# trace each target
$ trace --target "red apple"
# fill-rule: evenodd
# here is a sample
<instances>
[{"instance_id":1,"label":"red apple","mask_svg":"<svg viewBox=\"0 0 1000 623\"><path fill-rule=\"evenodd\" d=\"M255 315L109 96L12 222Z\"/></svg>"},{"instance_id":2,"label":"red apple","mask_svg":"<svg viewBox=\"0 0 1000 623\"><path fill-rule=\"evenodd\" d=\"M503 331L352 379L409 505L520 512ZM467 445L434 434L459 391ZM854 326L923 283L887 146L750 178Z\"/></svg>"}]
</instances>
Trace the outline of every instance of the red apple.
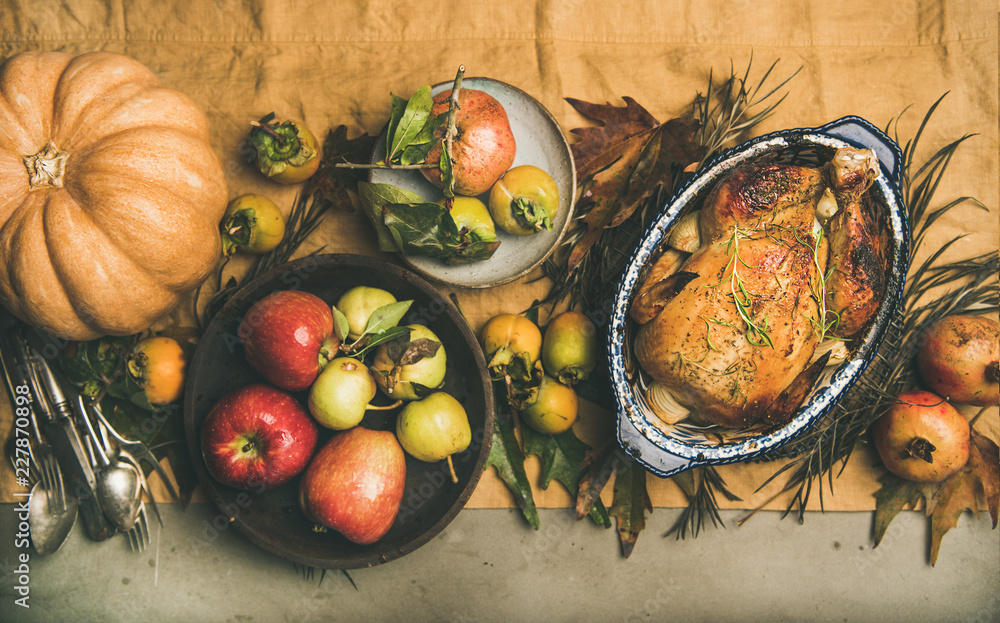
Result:
<instances>
[{"instance_id":1,"label":"red apple","mask_svg":"<svg viewBox=\"0 0 1000 623\"><path fill-rule=\"evenodd\" d=\"M246 358L250 365L268 381L285 390L296 391L308 388L321 370L337 353L339 340L334 333L334 324L331 306L314 294L293 290L285 290L272 293L254 304L242 318L237 334L244 347Z\"/></svg>"},{"instance_id":2,"label":"red apple","mask_svg":"<svg viewBox=\"0 0 1000 623\"><path fill-rule=\"evenodd\" d=\"M471 89L460 89L458 100L460 107L456 114L456 135L453 142L452 155L454 162L452 169L455 182L454 192L461 195L476 196L485 193L511 166L515 158L516 144L506 112L501 104L492 96L482 91ZM451 89L435 95L431 115L436 116L448 111ZM440 168L420 169L427 179L440 188L444 187ZM444 145L442 140L427 153L426 162L439 163ZM443 126L439 131L442 136L447 126Z\"/></svg>"},{"instance_id":3,"label":"red apple","mask_svg":"<svg viewBox=\"0 0 1000 623\"><path fill-rule=\"evenodd\" d=\"M405 480L405 458L403 450L393 433L389 431L377 431L358 426L337 434L318 451L303 474L299 490L300 507L308 518L338 532L353 543L368 544L375 542L387 533L395 520L403 495Z\"/></svg>"},{"instance_id":4,"label":"red apple","mask_svg":"<svg viewBox=\"0 0 1000 623\"><path fill-rule=\"evenodd\" d=\"M290 394L266 384L252 384L230 392L217 402L206 417L201 429L201 442L203 454L209 473L222 484L244 490L268 490L286 483L305 469L317 445L318 427L303 406Z\"/></svg>"}]
</instances>

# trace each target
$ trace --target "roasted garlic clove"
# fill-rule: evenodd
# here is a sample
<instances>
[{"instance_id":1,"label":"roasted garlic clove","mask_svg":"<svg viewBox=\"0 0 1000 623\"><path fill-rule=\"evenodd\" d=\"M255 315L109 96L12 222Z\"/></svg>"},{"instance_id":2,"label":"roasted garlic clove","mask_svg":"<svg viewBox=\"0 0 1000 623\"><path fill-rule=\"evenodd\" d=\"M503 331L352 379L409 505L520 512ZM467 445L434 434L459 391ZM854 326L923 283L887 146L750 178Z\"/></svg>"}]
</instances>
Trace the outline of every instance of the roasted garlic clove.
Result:
<instances>
[{"instance_id":1,"label":"roasted garlic clove","mask_svg":"<svg viewBox=\"0 0 1000 623\"><path fill-rule=\"evenodd\" d=\"M651 407L656 415L667 424L673 425L689 417L691 411L679 403L672 394L668 387L658 382L654 382L646 389L646 397Z\"/></svg>"},{"instance_id":2,"label":"roasted garlic clove","mask_svg":"<svg viewBox=\"0 0 1000 623\"><path fill-rule=\"evenodd\" d=\"M836 199L832 190L828 186L818 201L815 214L820 223L824 223L832 217L839 209Z\"/></svg>"},{"instance_id":3,"label":"roasted garlic clove","mask_svg":"<svg viewBox=\"0 0 1000 623\"><path fill-rule=\"evenodd\" d=\"M668 242L669 246L675 249L693 254L701 245L699 226L699 211L693 211L681 218L673 227Z\"/></svg>"}]
</instances>

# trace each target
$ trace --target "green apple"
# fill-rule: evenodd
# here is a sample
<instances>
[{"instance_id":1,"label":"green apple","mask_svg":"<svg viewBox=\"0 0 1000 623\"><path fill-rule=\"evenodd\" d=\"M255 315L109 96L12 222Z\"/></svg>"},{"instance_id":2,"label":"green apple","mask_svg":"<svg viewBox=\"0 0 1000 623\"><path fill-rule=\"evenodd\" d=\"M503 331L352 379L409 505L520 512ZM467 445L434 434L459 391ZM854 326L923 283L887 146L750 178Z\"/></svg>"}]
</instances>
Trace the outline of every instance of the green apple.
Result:
<instances>
[{"instance_id":1,"label":"green apple","mask_svg":"<svg viewBox=\"0 0 1000 623\"><path fill-rule=\"evenodd\" d=\"M372 314L381 307L398 302L392 293L382 289L366 286L357 286L346 291L337 302L336 307L347 318L349 326L349 338L356 340L363 333Z\"/></svg>"},{"instance_id":2,"label":"green apple","mask_svg":"<svg viewBox=\"0 0 1000 623\"><path fill-rule=\"evenodd\" d=\"M467 414L463 406L450 394L443 392L435 392L419 400L409 402L398 415L396 426L396 436L404 450L416 459L427 462L447 460L452 482L458 482L451 456L467 449L471 442L471 431Z\"/></svg>"},{"instance_id":3,"label":"green apple","mask_svg":"<svg viewBox=\"0 0 1000 623\"><path fill-rule=\"evenodd\" d=\"M431 394L419 400L409 402L398 415L396 429L397 437L406 452L415 458L427 462L434 462L442 460L453 454L464 451L471 443L471 430L466 412L460 402L448 393L439 391Z\"/></svg>"},{"instance_id":4,"label":"green apple","mask_svg":"<svg viewBox=\"0 0 1000 623\"><path fill-rule=\"evenodd\" d=\"M415 400L426 394L431 390L441 387L445 377L447 362L446 353L443 344L437 349L433 356L425 356L412 363L400 363L393 355L394 350L398 350L392 342L378 346L371 367L376 372L375 379L380 389L391 398L401 400ZM410 330L408 341L411 346L421 343L440 343L439 337L423 324L406 325Z\"/></svg>"},{"instance_id":5,"label":"green apple","mask_svg":"<svg viewBox=\"0 0 1000 623\"><path fill-rule=\"evenodd\" d=\"M334 430L344 430L354 427L362 420L371 400L375 396L377 389L375 380L369 370L361 361L348 357L340 357L331 361L323 370L310 388L308 403L310 413L321 425Z\"/></svg>"}]
</instances>

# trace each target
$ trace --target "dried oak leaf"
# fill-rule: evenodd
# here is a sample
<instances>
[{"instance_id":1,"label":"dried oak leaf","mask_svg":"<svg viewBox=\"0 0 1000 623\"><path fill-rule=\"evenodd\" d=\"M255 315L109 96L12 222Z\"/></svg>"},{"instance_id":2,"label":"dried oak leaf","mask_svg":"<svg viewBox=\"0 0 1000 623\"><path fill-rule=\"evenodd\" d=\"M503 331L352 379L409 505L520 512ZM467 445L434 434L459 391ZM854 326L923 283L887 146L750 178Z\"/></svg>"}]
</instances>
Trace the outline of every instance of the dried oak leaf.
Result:
<instances>
[{"instance_id":1,"label":"dried oak leaf","mask_svg":"<svg viewBox=\"0 0 1000 623\"><path fill-rule=\"evenodd\" d=\"M661 186L671 188L674 172L701 159L705 150L692 139L698 124L690 117L674 119L662 124L631 98L623 97L626 105L622 107L610 104L598 105L567 98L568 103L583 115L598 122L599 126L571 129L581 140L572 145L578 180L582 191L576 207L584 216L585 232L572 248L567 264L570 271L580 262L605 229L621 224Z\"/></svg>"},{"instance_id":2,"label":"dried oak leaf","mask_svg":"<svg viewBox=\"0 0 1000 623\"><path fill-rule=\"evenodd\" d=\"M633 461L628 461L619 466L616 470L613 501L612 505L609 509L609 514L617 519L617 529L624 557L628 558L632 552L639 534L645 527L645 515L646 511L652 512L652 506L648 494L646 483L646 470Z\"/></svg>"},{"instance_id":3,"label":"dried oak leaf","mask_svg":"<svg viewBox=\"0 0 1000 623\"><path fill-rule=\"evenodd\" d=\"M614 450L612 439L607 439L600 447L589 449L580 465L580 477L575 504L576 517L578 521L589 514L596 502L600 500L600 495L610 478L614 472L618 455Z\"/></svg>"},{"instance_id":4,"label":"dried oak leaf","mask_svg":"<svg viewBox=\"0 0 1000 623\"><path fill-rule=\"evenodd\" d=\"M367 179L367 170L335 167L340 163L364 162L370 157L376 138L365 133L352 139L348 139L347 128L344 124L329 131L323 146L323 154L318 172L310 178L306 186L306 194L316 196L337 208L345 210L354 210L349 192L357 192L357 183Z\"/></svg>"},{"instance_id":5,"label":"dried oak leaf","mask_svg":"<svg viewBox=\"0 0 1000 623\"><path fill-rule=\"evenodd\" d=\"M874 542L876 548L882 540L891 521L907 506L914 508L924 499L925 513L930 518L931 534L929 561L932 566L936 564L943 536L947 531L956 526L959 519L966 510L977 512L980 491L984 494L992 521L993 529L997 526L1000 507L1000 450L993 441L973 431L970 447L970 458L964 468L940 483L920 483L908 481L888 473L878 481L883 485L875 494L876 504L874 527Z\"/></svg>"}]
</instances>

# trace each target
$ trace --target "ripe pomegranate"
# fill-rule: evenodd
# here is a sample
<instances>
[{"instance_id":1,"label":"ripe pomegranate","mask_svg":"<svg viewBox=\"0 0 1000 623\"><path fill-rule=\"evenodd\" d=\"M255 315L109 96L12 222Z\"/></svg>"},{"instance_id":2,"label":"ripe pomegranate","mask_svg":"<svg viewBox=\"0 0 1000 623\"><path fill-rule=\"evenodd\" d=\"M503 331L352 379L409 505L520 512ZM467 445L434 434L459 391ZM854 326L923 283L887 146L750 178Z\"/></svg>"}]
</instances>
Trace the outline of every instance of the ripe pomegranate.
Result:
<instances>
[{"instance_id":1,"label":"ripe pomegranate","mask_svg":"<svg viewBox=\"0 0 1000 623\"><path fill-rule=\"evenodd\" d=\"M952 315L935 322L928 328L926 336L917 353L917 363L922 377L931 390L953 402L983 406L1000 404L1000 322L979 315Z\"/></svg>"},{"instance_id":2,"label":"ripe pomegranate","mask_svg":"<svg viewBox=\"0 0 1000 623\"><path fill-rule=\"evenodd\" d=\"M872 425L872 433L875 445L885 467L894 474L905 479L918 482L939 482L963 468L969 458L970 428L967 419L943 398L919 389L897 395L898 403Z\"/></svg>"},{"instance_id":3,"label":"ripe pomegranate","mask_svg":"<svg viewBox=\"0 0 1000 623\"><path fill-rule=\"evenodd\" d=\"M459 108L456 114L456 135L453 141L452 156L454 162L452 171L455 182L454 192L461 195L475 196L485 193L512 165L516 151L515 141L506 112L500 102L485 92L472 89L460 89L458 98ZM431 115L436 116L448 111L451 89L435 95ZM440 168L421 169L425 177L436 186L444 188ZM443 146L443 139L429 151L425 162L434 163L440 162ZM442 137L447 128L446 124L438 130Z\"/></svg>"}]
</instances>

